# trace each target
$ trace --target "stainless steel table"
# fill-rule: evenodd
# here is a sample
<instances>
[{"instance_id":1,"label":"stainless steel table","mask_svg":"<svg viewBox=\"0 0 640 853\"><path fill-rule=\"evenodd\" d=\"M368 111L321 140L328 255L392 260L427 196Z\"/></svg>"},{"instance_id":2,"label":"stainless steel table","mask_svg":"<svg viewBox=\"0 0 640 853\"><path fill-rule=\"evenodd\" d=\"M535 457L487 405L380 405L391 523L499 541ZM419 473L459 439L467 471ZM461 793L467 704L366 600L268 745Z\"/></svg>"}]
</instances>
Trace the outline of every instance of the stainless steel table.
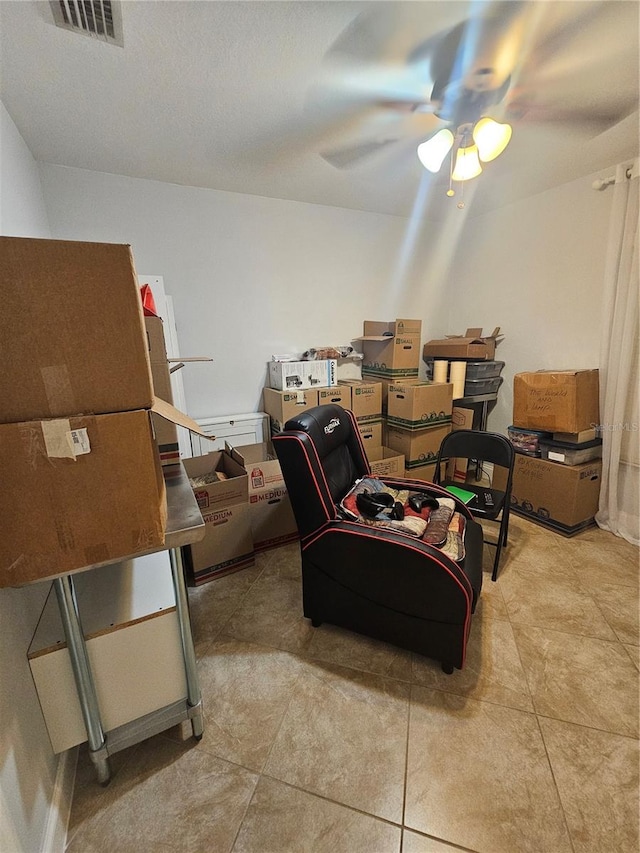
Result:
<instances>
[{"instance_id":1,"label":"stainless steel table","mask_svg":"<svg viewBox=\"0 0 640 853\"><path fill-rule=\"evenodd\" d=\"M130 556L136 557L161 550L169 550L172 577L187 687L186 701L180 701L124 725L105 734L100 717L100 711L77 603L72 575L68 574L55 579L53 583L63 625L92 760L100 783L106 786L111 778L109 762L110 755L187 719L191 721L193 736L199 740L203 733L202 705L180 547L204 538L205 526L183 465L180 463L163 468L167 497L167 526L164 546ZM84 567L83 571L127 559L123 557L118 560Z\"/></svg>"}]
</instances>

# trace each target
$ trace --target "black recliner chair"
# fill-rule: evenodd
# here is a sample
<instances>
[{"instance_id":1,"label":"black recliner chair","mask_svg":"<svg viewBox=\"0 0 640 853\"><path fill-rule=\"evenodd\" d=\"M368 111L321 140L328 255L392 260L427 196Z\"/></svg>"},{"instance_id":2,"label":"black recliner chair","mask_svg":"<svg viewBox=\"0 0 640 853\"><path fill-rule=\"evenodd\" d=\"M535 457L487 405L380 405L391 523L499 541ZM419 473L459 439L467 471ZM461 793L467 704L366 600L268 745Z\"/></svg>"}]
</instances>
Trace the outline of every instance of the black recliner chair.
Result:
<instances>
[{"instance_id":1,"label":"black recliner chair","mask_svg":"<svg viewBox=\"0 0 640 853\"><path fill-rule=\"evenodd\" d=\"M357 480L372 475L353 413L333 404L309 409L286 423L284 431L273 438L300 534L304 615L317 627L324 621L412 650L440 661L445 672L463 668L471 620L482 586L482 529L462 502L456 500L456 508L465 518L465 557L458 563L442 551L415 537L344 518L338 505ZM440 486L422 481L384 477L384 483L393 488L424 492L432 496L453 497Z\"/></svg>"}]
</instances>

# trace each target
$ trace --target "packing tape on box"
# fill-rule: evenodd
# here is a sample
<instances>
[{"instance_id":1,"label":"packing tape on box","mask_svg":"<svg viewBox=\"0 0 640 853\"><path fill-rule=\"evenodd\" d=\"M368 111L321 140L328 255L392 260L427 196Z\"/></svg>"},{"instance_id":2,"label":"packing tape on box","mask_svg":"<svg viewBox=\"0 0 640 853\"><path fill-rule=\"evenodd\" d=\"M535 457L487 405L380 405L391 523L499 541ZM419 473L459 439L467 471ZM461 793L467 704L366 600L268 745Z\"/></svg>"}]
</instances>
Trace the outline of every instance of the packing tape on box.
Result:
<instances>
[{"instance_id":1,"label":"packing tape on box","mask_svg":"<svg viewBox=\"0 0 640 853\"><path fill-rule=\"evenodd\" d=\"M450 380L453 384L453 399L459 399L464 397L464 390L466 374L466 362L452 361L450 365Z\"/></svg>"},{"instance_id":2,"label":"packing tape on box","mask_svg":"<svg viewBox=\"0 0 640 853\"><path fill-rule=\"evenodd\" d=\"M71 429L69 420L65 419L41 421L41 427L46 453L49 458L63 458L76 459L76 457L90 452L90 446L87 429Z\"/></svg>"},{"instance_id":3,"label":"packing tape on box","mask_svg":"<svg viewBox=\"0 0 640 853\"><path fill-rule=\"evenodd\" d=\"M41 422L41 427L47 455L50 458L69 458L75 460L75 456L69 420L61 419L46 421Z\"/></svg>"},{"instance_id":4,"label":"packing tape on box","mask_svg":"<svg viewBox=\"0 0 640 853\"><path fill-rule=\"evenodd\" d=\"M449 362L446 360L434 360L433 381L439 383L446 383L448 374Z\"/></svg>"},{"instance_id":5,"label":"packing tape on box","mask_svg":"<svg viewBox=\"0 0 640 853\"><path fill-rule=\"evenodd\" d=\"M58 413L80 411L76 405L75 396L68 369L65 364L41 367L40 371L49 408L52 414Z\"/></svg>"}]
</instances>

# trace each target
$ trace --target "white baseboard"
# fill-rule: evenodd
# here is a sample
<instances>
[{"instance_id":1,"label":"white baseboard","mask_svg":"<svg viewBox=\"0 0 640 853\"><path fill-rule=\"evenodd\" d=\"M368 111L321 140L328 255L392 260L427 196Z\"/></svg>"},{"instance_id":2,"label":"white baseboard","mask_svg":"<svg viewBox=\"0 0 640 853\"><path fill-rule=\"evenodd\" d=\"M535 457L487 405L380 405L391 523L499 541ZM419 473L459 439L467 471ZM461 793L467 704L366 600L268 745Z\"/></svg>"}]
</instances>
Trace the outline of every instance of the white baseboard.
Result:
<instances>
[{"instance_id":1,"label":"white baseboard","mask_svg":"<svg viewBox=\"0 0 640 853\"><path fill-rule=\"evenodd\" d=\"M71 809L78 754L78 746L60 753L50 808L40 853L64 853L66 843L68 823Z\"/></svg>"}]
</instances>

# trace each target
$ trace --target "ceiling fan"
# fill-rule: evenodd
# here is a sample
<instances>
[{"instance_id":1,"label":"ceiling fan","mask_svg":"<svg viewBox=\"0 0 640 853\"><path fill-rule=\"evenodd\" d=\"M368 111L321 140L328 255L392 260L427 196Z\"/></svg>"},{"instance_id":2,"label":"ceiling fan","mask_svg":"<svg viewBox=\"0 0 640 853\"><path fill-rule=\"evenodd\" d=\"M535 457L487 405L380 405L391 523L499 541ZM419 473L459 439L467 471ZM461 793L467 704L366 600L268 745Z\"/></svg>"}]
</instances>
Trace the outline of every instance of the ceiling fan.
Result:
<instances>
[{"instance_id":1,"label":"ceiling fan","mask_svg":"<svg viewBox=\"0 0 640 853\"><path fill-rule=\"evenodd\" d=\"M555 121L588 124L598 131L612 125L637 107L637 93L622 104L613 98L609 104L553 102L554 79L560 79L564 71L558 57L568 55L572 40L595 25L608 3L552 4L512 0L508 2L438 3L376 3L358 16L326 53L323 79L310 93L309 108L332 111L346 129L346 141L322 148L320 155L335 168L350 168L395 143L408 139L418 142L417 155L424 167L438 173L451 151L448 194L453 195L452 182L469 180L482 172L482 165L496 158L505 149L511 137L511 125L526 121ZM597 61L578 49L572 54L574 67ZM447 19L445 26L430 34L435 7ZM545 91L551 95L545 107Z\"/></svg>"}]
</instances>

